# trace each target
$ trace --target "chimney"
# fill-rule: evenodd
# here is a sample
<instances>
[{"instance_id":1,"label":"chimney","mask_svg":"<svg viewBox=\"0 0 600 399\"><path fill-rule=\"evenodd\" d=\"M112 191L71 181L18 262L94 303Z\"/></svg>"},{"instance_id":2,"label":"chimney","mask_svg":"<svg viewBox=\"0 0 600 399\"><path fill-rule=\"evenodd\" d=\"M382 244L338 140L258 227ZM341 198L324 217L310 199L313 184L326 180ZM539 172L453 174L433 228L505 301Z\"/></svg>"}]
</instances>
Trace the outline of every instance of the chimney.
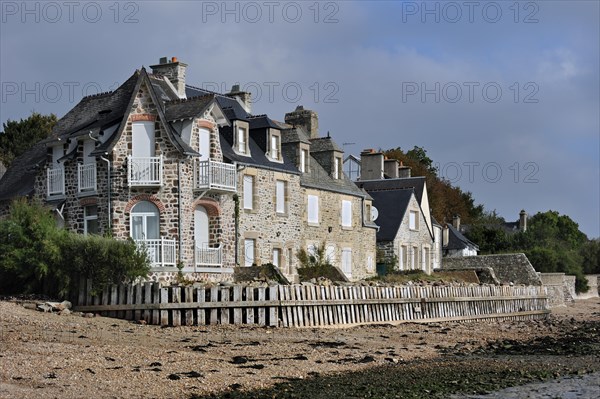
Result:
<instances>
[{"instance_id":1,"label":"chimney","mask_svg":"<svg viewBox=\"0 0 600 399\"><path fill-rule=\"evenodd\" d=\"M175 88L179 97L182 98L186 98L185 85L186 70L188 65L178 60L176 56L171 59L166 58L168 57L161 57L158 65L151 65L152 73L157 76L166 77Z\"/></svg>"},{"instance_id":2,"label":"chimney","mask_svg":"<svg viewBox=\"0 0 600 399\"><path fill-rule=\"evenodd\" d=\"M410 178L411 176L411 167L403 165L402 161L401 163L400 161L400 165L398 168L398 177L401 178Z\"/></svg>"},{"instance_id":3,"label":"chimney","mask_svg":"<svg viewBox=\"0 0 600 399\"><path fill-rule=\"evenodd\" d=\"M453 221L452 223L455 229L459 231L460 231L460 224L461 220L460 215L456 215L453 217Z\"/></svg>"},{"instance_id":4,"label":"chimney","mask_svg":"<svg viewBox=\"0 0 600 399\"><path fill-rule=\"evenodd\" d=\"M524 211L526 210L521 210L521 212L519 214L519 230L525 232L527 229L527 213Z\"/></svg>"},{"instance_id":5,"label":"chimney","mask_svg":"<svg viewBox=\"0 0 600 399\"><path fill-rule=\"evenodd\" d=\"M384 162L384 171L386 175L390 178L394 179L399 177L398 173L399 169L399 165L397 160L395 159L385 159Z\"/></svg>"},{"instance_id":6,"label":"chimney","mask_svg":"<svg viewBox=\"0 0 600 399\"><path fill-rule=\"evenodd\" d=\"M360 180L380 180L384 178L384 155L380 152L376 152L372 149L365 149L361 154L361 175Z\"/></svg>"},{"instance_id":7,"label":"chimney","mask_svg":"<svg viewBox=\"0 0 600 399\"><path fill-rule=\"evenodd\" d=\"M318 117L317 113L311 110L305 110L303 106L301 105L296 107L295 111L285 114L285 123L295 126L300 126L304 128L307 132L311 138L319 138L318 129Z\"/></svg>"},{"instance_id":8,"label":"chimney","mask_svg":"<svg viewBox=\"0 0 600 399\"><path fill-rule=\"evenodd\" d=\"M442 246L445 247L448 245L449 239L449 229L447 225L448 224L445 224L442 233Z\"/></svg>"},{"instance_id":9,"label":"chimney","mask_svg":"<svg viewBox=\"0 0 600 399\"><path fill-rule=\"evenodd\" d=\"M231 91L226 96L232 97L238 100L247 113L251 113L251 93L241 91L239 84L235 84L237 85L233 85Z\"/></svg>"}]
</instances>

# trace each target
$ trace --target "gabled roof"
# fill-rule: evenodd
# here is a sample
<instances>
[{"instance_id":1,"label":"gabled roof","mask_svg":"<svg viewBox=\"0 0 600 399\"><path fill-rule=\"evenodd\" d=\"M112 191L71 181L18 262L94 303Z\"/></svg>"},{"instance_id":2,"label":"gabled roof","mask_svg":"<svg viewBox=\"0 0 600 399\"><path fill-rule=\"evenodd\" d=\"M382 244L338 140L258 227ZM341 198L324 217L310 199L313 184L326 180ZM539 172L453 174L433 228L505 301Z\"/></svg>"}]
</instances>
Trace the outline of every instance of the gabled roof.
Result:
<instances>
[{"instance_id":1,"label":"gabled roof","mask_svg":"<svg viewBox=\"0 0 600 399\"><path fill-rule=\"evenodd\" d=\"M448 227L448 242L444 249L453 250L459 250L467 248L471 248L479 250L478 246L469 240L461 233L451 224L447 222L446 226Z\"/></svg>"},{"instance_id":2,"label":"gabled roof","mask_svg":"<svg viewBox=\"0 0 600 399\"><path fill-rule=\"evenodd\" d=\"M412 177L408 178L385 179L373 180L360 180L355 183L360 187L364 188L367 192L371 193L375 191L380 191L404 189L413 189L417 200L420 206L423 195L426 179L425 177Z\"/></svg>"},{"instance_id":3,"label":"gabled roof","mask_svg":"<svg viewBox=\"0 0 600 399\"><path fill-rule=\"evenodd\" d=\"M282 130L282 144L295 143L301 142L307 144L311 144L308 133L301 127L291 127L291 125L283 124L280 122L276 122Z\"/></svg>"},{"instance_id":4,"label":"gabled roof","mask_svg":"<svg viewBox=\"0 0 600 399\"><path fill-rule=\"evenodd\" d=\"M393 241L397 234L406 213L406 211L414 194L413 189L402 189L404 190L382 191L371 192L370 194L373 199L373 206L377 208L380 216L375 221L380 227L376 237L378 241Z\"/></svg>"}]
</instances>

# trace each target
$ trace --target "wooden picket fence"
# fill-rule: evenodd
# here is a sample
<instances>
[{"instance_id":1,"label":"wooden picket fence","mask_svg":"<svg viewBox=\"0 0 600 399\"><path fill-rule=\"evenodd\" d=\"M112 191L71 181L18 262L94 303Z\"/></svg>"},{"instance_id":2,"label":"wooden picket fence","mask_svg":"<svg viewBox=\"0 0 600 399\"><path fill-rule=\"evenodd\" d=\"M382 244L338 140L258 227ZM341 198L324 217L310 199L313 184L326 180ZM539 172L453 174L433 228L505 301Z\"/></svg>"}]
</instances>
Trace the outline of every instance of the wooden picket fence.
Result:
<instances>
[{"instance_id":1,"label":"wooden picket fence","mask_svg":"<svg viewBox=\"0 0 600 399\"><path fill-rule=\"evenodd\" d=\"M149 324L165 326L226 324L295 327L324 326L395 322L463 321L485 319L526 319L545 318L549 312L546 294L543 287L531 286L397 286L390 287L352 286L281 285L268 287L232 286L194 287L163 286L159 283L148 282L132 285L115 285L108 287L100 294L92 296L91 283L82 284L74 311L93 312L106 316L138 321L143 320Z\"/></svg>"}]
</instances>

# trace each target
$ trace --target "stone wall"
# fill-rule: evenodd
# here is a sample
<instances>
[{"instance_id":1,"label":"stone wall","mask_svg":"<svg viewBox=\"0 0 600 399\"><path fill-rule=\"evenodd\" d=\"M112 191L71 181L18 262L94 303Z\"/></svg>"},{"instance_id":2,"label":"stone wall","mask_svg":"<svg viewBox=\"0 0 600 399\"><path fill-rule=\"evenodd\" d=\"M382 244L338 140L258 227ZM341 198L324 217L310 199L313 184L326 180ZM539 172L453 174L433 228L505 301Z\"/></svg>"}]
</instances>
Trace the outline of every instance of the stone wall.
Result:
<instances>
[{"instance_id":1,"label":"stone wall","mask_svg":"<svg viewBox=\"0 0 600 399\"><path fill-rule=\"evenodd\" d=\"M494 271L495 275L501 283L505 284L542 285L542 281L525 255L521 253L517 254L486 255L476 256L452 258L444 257L442 260L442 270L447 269L473 269L489 267Z\"/></svg>"},{"instance_id":2,"label":"stone wall","mask_svg":"<svg viewBox=\"0 0 600 399\"><path fill-rule=\"evenodd\" d=\"M567 279L565 273L539 273L540 278L544 287L546 287L546 291L548 296L548 302L550 307L554 307L564 305L574 300L575 281L572 278L572 287L569 287L570 279Z\"/></svg>"},{"instance_id":3,"label":"stone wall","mask_svg":"<svg viewBox=\"0 0 600 399\"><path fill-rule=\"evenodd\" d=\"M589 288L588 292L579 294L577 295L577 299L584 299L598 297L600 293L599 292L599 281L600 275L596 274L592 274L594 275L588 275L584 276L586 277Z\"/></svg>"}]
</instances>

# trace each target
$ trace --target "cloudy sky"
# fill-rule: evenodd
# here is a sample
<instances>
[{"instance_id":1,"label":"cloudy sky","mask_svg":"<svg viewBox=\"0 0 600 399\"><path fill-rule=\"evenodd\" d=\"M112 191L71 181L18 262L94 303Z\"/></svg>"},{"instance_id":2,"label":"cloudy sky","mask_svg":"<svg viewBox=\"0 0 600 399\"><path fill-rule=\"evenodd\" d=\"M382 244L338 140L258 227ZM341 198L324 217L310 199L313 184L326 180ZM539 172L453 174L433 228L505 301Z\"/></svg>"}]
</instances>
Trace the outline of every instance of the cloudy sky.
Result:
<instances>
[{"instance_id":1,"label":"cloudy sky","mask_svg":"<svg viewBox=\"0 0 600 399\"><path fill-rule=\"evenodd\" d=\"M600 237L600 128L599 1L576 1L416 2L404 1L282 1L235 2L209 1L39 2L1 1L0 42L1 122L27 117L33 111L63 115L85 95L113 89L139 68L157 63L160 56L175 57L189 64L187 83L213 90L226 90L237 83L254 95L253 112L280 120L298 105L318 111L321 134L330 133L350 153L358 154L364 148L424 147L444 177L473 194L477 202L513 221L522 208L530 214L551 209L571 216L589 237Z\"/></svg>"}]
</instances>

